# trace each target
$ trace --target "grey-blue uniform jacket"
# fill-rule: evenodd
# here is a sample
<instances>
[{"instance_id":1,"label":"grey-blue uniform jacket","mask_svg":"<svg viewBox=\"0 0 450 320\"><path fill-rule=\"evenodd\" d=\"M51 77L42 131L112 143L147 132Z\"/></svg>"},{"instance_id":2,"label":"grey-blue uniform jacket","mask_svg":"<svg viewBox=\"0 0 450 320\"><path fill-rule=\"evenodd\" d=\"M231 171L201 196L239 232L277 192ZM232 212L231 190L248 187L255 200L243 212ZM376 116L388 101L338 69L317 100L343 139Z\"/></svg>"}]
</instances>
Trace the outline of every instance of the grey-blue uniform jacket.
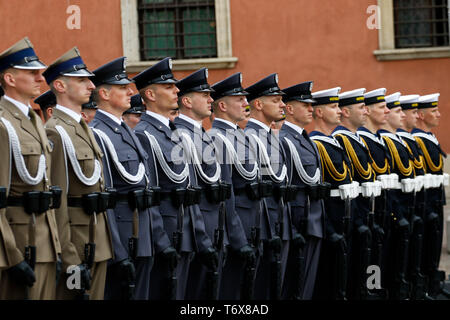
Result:
<instances>
[{"instance_id":1,"label":"grey-blue uniform jacket","mask_svg":"<svg viewBox=\"0 0 450 320\"><path fill-rule=\"evenodd\" d=\"M101 112L97 112L94 119L89 125L94 128L102 131L109 137L115 148L119 161L129 174L136 174L140 163L145 163L147 177L149 171L147 167L148 155L144 150L136 136L126 124L119 125L110 118ZM153 207L139 212L138 257L149 257L154 255L154 251L159 251L169 246L170 242L163 228L163 222L157 207ZM114 252L114 261L118 262L128 257L128 240L132 233L133 212L127 203L118 201L115 210L108 210L108 219L110 226ZM98 143L105 155L103 159L104 163L106 186L115 188L119 194L126 194L130 191L147 187L145 176L139 183L131 185L122 179L112 161L111 156L99 137L94 131Z\"/></svg>"},{"instance_id":2,"label":"grey-blue uniform jacket","mask_svg":"<svg viewBox=\"0 0 450 320\"><path fill-rule=\"evenodd\" d=\"M300 133L290 126L283 124L280 133L280 140L283 144L286 155L286 163L288 175L291 184L303 187L307 186L300 178L291 160L291 154L285 138L288 138L294 145L300 157L304 169L309 176L313 176L318 168L320 169L320 165L319 154L316 145L311 140L307 139ZM324 238L324 222L325 220L323 200L310 201L310 210L307 223L307 235L314 236L320 238ZM300 222L301 217L305 214L306 197L305 192L298 192L296 199L290 202L292 217L294 226L299 230ZM305 130L302 131L306 134Z\"/></svg>"},{"instance_id":3,"label":"grey-blue uniform jacket","mask_svg":"<svg viewBox=\"0 0 450 320\"><path fill-rule=\"evenodd\" d=\"M253 121L249 121L245 129L246 135L256 134L265 146L272 166L277 171L275 174L279 176L282 170L283 165L285 162L285 157L282 145L276 136L267 132L263 127ZM261 239L269 239L275 235L275 226L279 219L278 216L279 204L275 198L273 196L264 198L268 208L268 217L269 221L264 221L267 216L263 214L261 230ZM293 233L293 226L291 219L288 215L288 210L284 209L283 212L283 229L280 238L283 240L291 240ZM262 179L265 181L272 181L268 175L262 175ZM274 188L281 184L276 183L272 182ZM270 230L269 230L263 226L269 224L270 224ZM276 155L272 155L272 151L276 151ZM259 159L259 155L257 152L257 159ZM284 184L286 180L281 183Z\"/></svg>"},{"instance_id":4,"label":"grey-blue uniform jacket","mask_svg":"<svg viewBox=\"0 0 450 320\"><path fill-rule=\"evenodd\" d=\"M237 249L248 243L246 241L251 239L251 231L255 224L256 220L255 218L260 209L259 206L259 201L250 200L246 194L242 193L237 195L234 189L239 188L243 189L247 183L257 181L247 181L235 170L233 170L234 166L223 150L218 150L221 157L222 163L221 167L222 171L222 180L233 185L231 198L226 202L227 212L227 230L229 241L233 248ZM222 121L215 120L212 125L212 129L208 132L211 137L215 136L216 132L220 133L228 139L231 139L233 145L236 152L245 151L245 161L243 165L246 170L250 171L255 164L248 164L248 144L243 130L234 128ZM224 147L220 142L218 145ZM240 144L239 148L236 144Z\"/></svg>"},{"instance_id":5,"label":"grey-blue uniform jacket","mask_svg":"<svg viewBox=\"0 0 450 320\"><path fill-rule=\"evenodd\" d=\"M183 157L179 152L172 152L176 148L182 149L177 137L170 128L157 119L145 113L141 115L141 120L135 128L136 134L145 149L151 152L151 147L147 137L145 131L156 138L166 161L172 171L178 173L182 171L185 161L179 162L180 159L173 159L172 156ZM205 223L197 205L193 205L190 211L185 209L183 223L183 237L181 247L181 251L186 252L203 251L212 246L212 243L205 230ZM177 229L177 224L178 208L174 206L170 198L161 199L159 209L164 222L164 227L171 240L173 240L173 234ZM157 166L159 186L163 192L169 192L177 188L186 188L188 184L188 179L181 184L177 184L170 180L161 168L159 162L155 159ZM152 155L149 162L150 170L156 175L153 157Z\"/></svg>"},{"instance_id":6,"label":"grey-blue uniform jacket","mask_svg":"<svg viewBox=\"0 0 450 320\"><path fill-rule=\"evenodd\" d=\"M195 128L193 124L179 117L177 117L174 122L178 130L181 130L189 135L194 142L199 153L203 156L202 161L202 168L206 175L211 176L215 173L218 163L211 159L215 159L214 146L210 137L204 130ZM227 211L226 218L226 223L224 243L231 245L233 249L239 249L247 243L241 222L236 220L237 216L234 210L231 211L230 200L226 200L226 207ZM197 174L197 185L203 188L203 191L200 204L199 206L204 218L207 232L209 236L213 239L214 234L214 230L218 228L219 204L215 203L210 203L204 195L207 191L207 185ZM201 140L201 150L199 143ZM226 231L232 231L229 233Z\"/></svg>"}]
</instances>

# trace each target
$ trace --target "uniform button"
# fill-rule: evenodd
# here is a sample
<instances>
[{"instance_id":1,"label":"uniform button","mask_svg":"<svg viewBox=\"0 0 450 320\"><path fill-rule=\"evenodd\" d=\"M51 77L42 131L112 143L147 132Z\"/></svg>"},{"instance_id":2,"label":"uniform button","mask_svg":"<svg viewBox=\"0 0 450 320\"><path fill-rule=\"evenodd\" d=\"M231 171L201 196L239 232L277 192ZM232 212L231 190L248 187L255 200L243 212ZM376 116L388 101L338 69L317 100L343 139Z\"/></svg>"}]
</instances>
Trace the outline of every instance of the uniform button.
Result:
<instances>
[{"instance_id":1,"label":"uniform button","mask_svg":"<svg viewBox=\"0 0 450 320\"><path fill-rule=\"evenodd\" d=\"M130 158L130 154L127 154L128 160Z\"/></svg>"},{"instance_id":2,"label":"uniform button","mask_svg":"<svg viewBox=\"0 0 450 320\"><path fill-rule=\"evenodd\" d=\"M117 132L118 130L117 126L114 130Z\"/></svg>"},{"instance_id":3,"label":"uniform button","mask_svg":"<svg viewBox=\"0 0 450 320\"><path fill-rule=\"evenodd\" d=\"M117 219L120 220L121 218L121 216L117 216Z\"/></svg>"}]
</instances>

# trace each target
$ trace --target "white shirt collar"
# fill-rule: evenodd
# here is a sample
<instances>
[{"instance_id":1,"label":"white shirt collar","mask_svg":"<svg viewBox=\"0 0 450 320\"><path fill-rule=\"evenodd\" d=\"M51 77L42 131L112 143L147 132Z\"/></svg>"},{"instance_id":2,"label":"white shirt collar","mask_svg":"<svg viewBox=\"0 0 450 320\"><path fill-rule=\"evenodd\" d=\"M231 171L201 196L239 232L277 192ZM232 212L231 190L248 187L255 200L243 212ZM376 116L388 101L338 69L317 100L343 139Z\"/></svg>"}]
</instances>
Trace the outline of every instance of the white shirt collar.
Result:
<instances>
[{"instance_id":1,"label":"white shirt collar","mask_svg":"<svg viewBox=\"0 0 450 320\"><path fill-rule=\"evenodd\" d=\"M179 117L182 119L183 119L189 122L199 129L203 128L202 127L202 123L201 121L197 121L185 115L180 113Z\"/></svg>"},{"instance_id":2,"label":"white shirt collar","mask_svg":"<svg viewBox=\"0 0 450 320\"><path fill-rule=\"evenodd\" d=\"M286 124L286 125L291 127L292 128L296 131L298 131L301 135L304 129L299 126L288 121L285 121L284 124Z\"/></svg>"},{"instance_id":3,"label":"white shirt collar","mask_svg":"<svg viewBox=\"0 0 450 320\"><path fill-rule=\"evenodd\" d=\"M170 128L169 123L170 119L163 116L154 112L147 110L146 113L148 115L155 118L161 122L169 128Z\"/></svg>"},{"instance_id":4,"label":"white shirt collar","mask_svg":"<svg viewBox=\"0 0 450 320\"><path fill-rule=\"evenodd\" d=\"M75 120L78 124L81 120L81 114L79 114L72 110L66 107L62 106L58 104L57 104L55 108L65 113Z\"/></svg>"},{"instance_id":5,"label":"white shirt collar","mask_svg":"<svg viewBox=\"0 0 450 320\"><path fill-rule=\"evenodd\" d=\"M26 105L6 95L4 95L4 98L12 103L17 107L18 107L21 112L27 117L29 118L28 113L29 115L29 111L31 108L30 104Z\"/></svg>"},{"instance_id":6,"label":"white shirt collar","mask_svg":"<svg viewBox=\"0 0 450 320\"><path fill-rule=\"evenodd\" d=\"M268 132L270 131L270 127L269 127L265 124L260 121L253 118L251 118L248 120L257 124L262 127Z\"/></svg>"},{"instance_id":7,"label":"white shirt collar","mask_svg":"<svg viewBox=\"0 0 450 320\"><path fill-rule=\"evenodd\" d=\"M217 120L227 124L228 125L234 128L235 129L237 129L237 125L227 120L221 118L215 117L215 120Z\"/></svg>"},{"instance_id":8,"label":"white shirt collar","mask_svg":"<svg viewBox=\"0 0 450 320\"><path fill-rule=\"evenodd\" d=\"M113 115L108 112L104 111L105 110L98 109L97 111L102 113L109 117L110 118L116 123L119 125L121 125L122 121L121 117L120 119Z\"/></svg>"}]
</instances>

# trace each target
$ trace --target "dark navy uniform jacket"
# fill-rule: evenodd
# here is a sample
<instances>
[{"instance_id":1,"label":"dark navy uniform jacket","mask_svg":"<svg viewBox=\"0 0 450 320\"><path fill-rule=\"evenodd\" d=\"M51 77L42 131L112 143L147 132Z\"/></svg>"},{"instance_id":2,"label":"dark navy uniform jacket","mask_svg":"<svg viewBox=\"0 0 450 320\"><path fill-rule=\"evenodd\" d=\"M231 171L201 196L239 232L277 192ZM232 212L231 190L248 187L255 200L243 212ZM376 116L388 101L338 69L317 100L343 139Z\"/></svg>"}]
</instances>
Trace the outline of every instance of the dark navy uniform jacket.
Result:
<instances>
[{"instance_id":1,"label":"dark navy uniform jacket","mask_svg":"<svg viewBox=\"0 0 450 320\"><path fill-rule=\"evenodd\" d=\"M439 167L441 160L443 164L443 157L446 158L446 153L442 150L440 145L438 141L432 132L426 132L418 128L414 128L411 133L417 141L421 140L424 144L425 148L429 156L432 163L429 163L424 157L424 162L426 173L437 174L443 174L443 165ZM445 192L443 192L443 188L441 188L440 192L436 192L436 188L430 188L427 192L427 203L431 204L435 201L441 201L445 206L446 202Z\"/></svg>"},{"instance_id":2,"label":"dark navy uniform jacket","mask_svg":"<svg viewBox=\"0 0 450 320\"><path fill-rule=\"evenodd\" d=\"M247 124L245 131L247 135L256 134L265 146L273 169L277 172L274 173L279 176L285 163L285 156L283 148L277 136L267 132L267 130L258 124L250 120ZM271 238L275 233L275 225L279 220L278 215L279 205L273 196L265 198L269 214L268 218L264 213L262 221L261 234L261 239ZM282 231L281 240L289 240L292 236L294 227L288 214L287 206L285 206L282 217L284 226ZM274 187L286 184L286 179L281 183L274 183L269 176L264 174L264 168L262 168L262 179L266 181L271 181ZM256 153L257 159L259 159L259 152ZM265 227L270 226L270 230Z\"/></svg>"},{"instance_id":3,"label":"dark navy uniform jacket","mask_svg":"<svg viewBox=\"0 0 450 320\"><path fill-rule=\"evenodd\" d=\"M199 129L189 122L184 119L177 117L174 122L178 129L186 133L190 136L196 147L199 155L201 155L202 165L203 172L209 177L213 176L216 171L218 164L216 159L213 141L203 128ZM225 231L225 244L229 244L234 249L238 249L247 244L247 241L242 224L233 207L233 197L226 201ZM196 183L204 190L202 196L201 201L199 206L204 218L207 232L212 239L214 235L214 230L218 228L219 208L219 204L209 202L205 194L207 191L208 184L202 180L198 173L196 173ZM221 178L228 183L232 183L228 172L221 173Z\"/></svg>"},{"instance_id":4,"label":"dark navy uniform jacket","mask_svg":"<svg viewBox=\"0 0 450 320\"><path fill-rule=\"evenodd\" d=\"M101 112L97 112L94 119L90 124L91 127L101 130L108 136L115 148L119 161L123 166L127 172L134 175L138 172L138 167L141 162L145 164L147 177L149 172L147 165L148 155L144 150L136 136L126 124L119 125L113 120ZM156 206L139 212L138 257L146 257L154 255L154 250L159 251L158 249L168 247L170 243L168 238L163 229L163 222ZM128 257L128 240L132 233L133 212L127 203L123 202L118 202L115 210L108 210L108 221L110 225L112 239L114 251L114 261L120 261ZM114 187L118 193L125 194L132 190L142 189L147 186L145 176L139 183L131 185L122 179L113 162L110 154L97 134L95 134L98 143L105 155L103 159L104 173L107 187Z\"/></svg>"},{"instance_id":5,"label":"dark navy uniform jacket","mask_svg":"<svg viewBox=\"0 0 450 320\"><path fill-rule=\"evenodd\" d=\"M145 113L141 115L141 120L135 128L136 134L145 149L151 154L151 147L144 130L155 137L158 142L165 159L172 170L177 173L181 172L185 163L181 145L174 132L159 120ZM185 252L198 251L203 251L212 246L212 243L205 230L205 223L197 205L194 205L184 211L183 224L183 236L181 250ZM164 227L171 240L173 240L173 235L177 228L178 207L174 206L170 198L163 198L159 207L159 210L164 221ZM170 180L161 168L159 161L155 158L154 162L151 157L149 163L150 171L155 172L155 161L158 176L159 184L163 192L169 192L177 188L185 188L188 186L189 178L181 184L177 184Z\"/></svg>"},{"instance_id":6,"label":"dark navy uniform jacket","mask_svg":"<svg viewBox=\"0 0 450 320\"><path fill-rule=\"evenodd\" d=\"M384 141L378 133L373 133L365 127L361 127L356 131L360 137L366 144L369 152L370 157L373 161L372 163L372 167L376 176L386 174L391 174L390 167L392 160L390 153L384 142ZM393 190L385 190L387 191L382 193L382 197L377 197L375 200L375 210L379 212L383 210L386 203L386 211L391 213L391 202L392 202L390 198L395 191ZM387 197L385 203L384 197Z\"/></svg>"},{"instance_id":7,"label":"dark navy uniform jacket","mask_svg":"<svg viewBox=\"0 0 450 320\"><path fill-rule=\"evenodd\" d=\"M386 130L381 129L378 132L385 140L391 156L391 173L396 173L399 177L399 181L406 178L414 178L415 176L413 169L411 173L407 174L399 169L399 164L397 160L395 160L394 154L398 153L399 158L403 167L408 168L413 168L413 163L414 158L407 148L406 145L399 136ZM393 211L397 218L408 218L407 205L409 203L413 203L413 198L412 194L405 194L400 190L396 190L392 205ZM392 150L390 147L389 149L388 139L393 142Z\"/></svg>"},{"instance_id":8,"label":"dark navy uniform jacket","mask_svg":"<svg viewBox=\"0 0 450 320\"><path fill-rule=\"evenodd\" d=\"M391 162L391 157L389 152L383 140L377 133L373 133L365 127L361 127L356 131L360 137L366 144L370 155L373 161L372 167L377 175L384 174L389 174L389 165ZM387 166L386 171L377 171L376 167L381 169Z\"/></svg>"},{"instance_id":9,"label":"dark navy uniform jacket","mask_svg":"<svg viewBox=\"0 0 450 320\"><path fill-rule=\"evenodd\" d=\"M309 138L305 130L301 133L285 123L280 130L280 139L283 145L286 155L286 163L290 184L305 187L305 183L300 178L291 159L291 153L285 138L288 138L294 145L300 157L303 166L306 172L309 176L313 176L318 168L320 171L320 159L316 145ZM322 200L310 201L310 209L307 226L307 235L323 238L324 234L324 208ZM299 228L300 219L305 213L306 196L304 192L299 192L295 200L290 202L292 218L297 229Z\"/></svg>"},{"instance_id":10,"label":"dark navy uniform jacket","mask_svg":"<svg viewBox=\"0 0 450 320\"><path fill-rule=\"evenodd\" d=\"M352 163L352 179L360 183L374 181L375 177L371 167L372 160L369 155L368 149L359 137L343 126L337 126L334 130L332 134L346 151ZM360 196L353 201L357 208L355 220L356 225L367 224L367 215L370 210L369 200ZM365 177L358 171L354 162L345 146L344 141L341 135L347 137L356 155L356 157L364 170L370 170L372 173ZM351 137L351 136L355 137L355 139Z\"/></svg>"},{"instance_id":11,"label":"dark navy uniform jacket","mask_svg":"<svg viewBox=\"0 0 450 320\"><path fill-rule=\"evenodd\" d=\"M312 131L310 134L311 139L317 139L316 142L322 144L336 171L342 174L344 171L344 162L349 169L351 164L344 150L336 139L331 136L328 136L318 131ZM334 233L342 233L344 229L343 223L343 219L345 212L345 202L338 197L333 197L325 201L326 214L325 218L326 224L326 232L328 236ZM340 181L334 179L330 173L326 163L323 159L322 161L322 178L324 182L330 183L332 189L338 189L340 185L351 183L352 179L350 169L344 178ZM354 215L353 214L350 221L354 221ZM352 205L356 202L352 199Z\"/></svg>"}]
</instances>

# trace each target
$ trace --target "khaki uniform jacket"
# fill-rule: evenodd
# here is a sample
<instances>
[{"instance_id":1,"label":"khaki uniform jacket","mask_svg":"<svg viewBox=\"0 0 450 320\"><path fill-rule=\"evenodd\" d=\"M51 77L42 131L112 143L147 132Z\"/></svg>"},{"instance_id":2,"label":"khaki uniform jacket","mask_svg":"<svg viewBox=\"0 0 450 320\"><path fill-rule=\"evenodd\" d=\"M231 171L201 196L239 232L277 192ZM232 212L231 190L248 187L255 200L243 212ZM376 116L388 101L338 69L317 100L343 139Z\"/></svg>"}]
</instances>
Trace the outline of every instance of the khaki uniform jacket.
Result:
<instances>
[{"instance_id":1,"label":"khaki uniform jacket","mask_svg":"<svg viewBox=\"0 0 450 320\"><path fill-rule=\"evenodd\" d=\"M86 243L90 242L89 235L91 216L85 213L82 207L67 207L67 197L80 197L85 194L104 191L104 185L103 172L98 182L91 186L84 185L76 175L68 157L64 151L60 134L55 130L56 125L63 127L71 139L75 149L76 157L85 177L91 177L94 171L95 158L102 164L101 159L103 155L90 129L87 133L81 125L70 116L62 111L54 109L53 115L46 124L46 130L49 140L53 143L52 162L52 181L62 188L62 198L61 207L56 210L56 219L61 240L63 269L68 266L82 263L84 259L84 248ZM95 227L95 236L94 241L96 245L94 262L104 261L112 258L112 247L106 212L97 213L97 223Z\"/></svg>"},{"instance_id":2,"label":"khaki uniform jacket","mask_svg":"<svg viewBox=\"0 0 450 320\"><path fill-rule=\"evenodd\" d=\"M21 151L26 167L32 177L36 175L41 154L46 157L46 176L50 178L50 156L51 148L44 130L41 119L36 115L35 124L27 117L12 103L2 97L0 101L1 116L10 122L14 128L19 139ZM0 211L0 225L2 240L1 244L5 250L5 256L0 255L0 265L13 266L24 260L24 248L28 245L29 225L31 216L25 212L23 207L8 207ZM45 177L38 185L28 185L19 177L14 160L10 151L9 135L4 124L0 121L0 154L2 158L0 169L0 186L8 187L8 196L21 197L23 192L36 191L47 191L51 184L51 180L45 181ZM56 223L54 210L49 210L42 214L36 215L36 246L37 250L36 262L40 263L47 262L55 262L61 249Z\"/></svg>"}]
</instances>

